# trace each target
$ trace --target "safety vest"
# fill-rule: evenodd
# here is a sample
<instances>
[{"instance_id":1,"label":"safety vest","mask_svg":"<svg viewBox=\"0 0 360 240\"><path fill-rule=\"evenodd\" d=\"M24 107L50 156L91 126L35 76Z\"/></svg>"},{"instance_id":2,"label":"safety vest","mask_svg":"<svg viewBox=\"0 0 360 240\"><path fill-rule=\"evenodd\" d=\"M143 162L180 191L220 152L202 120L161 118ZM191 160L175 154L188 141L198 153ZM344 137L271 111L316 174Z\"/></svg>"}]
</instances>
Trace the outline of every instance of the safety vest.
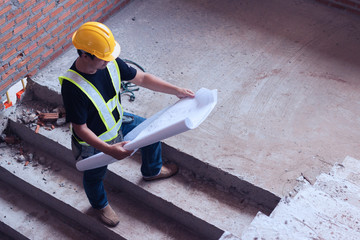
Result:
<instances>
[{"instance_id":1,"label":"safety vest","mask_svg":"<svg viewBox=\"0 0 360 240\"><path fill-rule=\"evenodd\" d=\"M62 76L59 77L60 84L62 85L63 80L68 80L80 89L91 101L97 110L101 119L103 123L106 128L106 131L97 136L101 139L106 142L110 141L117 137L119 130L121 126L123 113L123 109L120 102L119 95L121 88L121 82L120 71L115 59L114 61L108 63L107 67L116 93L114 97L107 102L106 103L104 99L95 86L75 71L70 69ZM120 113L120 117L118 121L116 121L112 113L112 112L116 107L119 113ZM76 139L80 144L89 146L87 143Z\"/></svg>"}]
</instances>

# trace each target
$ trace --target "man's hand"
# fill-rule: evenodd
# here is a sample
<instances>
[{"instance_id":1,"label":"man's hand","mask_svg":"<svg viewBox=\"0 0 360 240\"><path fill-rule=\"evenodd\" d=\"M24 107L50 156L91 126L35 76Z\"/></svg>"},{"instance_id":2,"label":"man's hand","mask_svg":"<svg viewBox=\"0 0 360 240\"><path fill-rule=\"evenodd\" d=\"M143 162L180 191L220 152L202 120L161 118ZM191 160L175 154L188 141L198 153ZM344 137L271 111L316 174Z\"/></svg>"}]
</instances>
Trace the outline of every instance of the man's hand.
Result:
<instances>
[{"instance_id":1,"label":"man's hand","mask_svg":"<svg viewBox=\"0 0 360 240\"><path fill-rule=\"evenodd\" d=\"M123 141L125 142L121 142L111 145L109 145L108 149L105 153L109 155L118 160L121 160L129 156L130 156L133 151L126 150L124 147L125 144L129 142L130 141Z\"/></svg>"},{"instance_id":2,"label":"man's hand","mask_svg":"<svg viewBox=\"0 0 360 240\"><path fill-rule=\"evenodd\" d=\"M183 88L179 88L177 93L176 94L177 97L181 99L182 98L189 97L193 98L191 97L195 97L195 93L192 90Z\"/></svg>"}]
</instances>

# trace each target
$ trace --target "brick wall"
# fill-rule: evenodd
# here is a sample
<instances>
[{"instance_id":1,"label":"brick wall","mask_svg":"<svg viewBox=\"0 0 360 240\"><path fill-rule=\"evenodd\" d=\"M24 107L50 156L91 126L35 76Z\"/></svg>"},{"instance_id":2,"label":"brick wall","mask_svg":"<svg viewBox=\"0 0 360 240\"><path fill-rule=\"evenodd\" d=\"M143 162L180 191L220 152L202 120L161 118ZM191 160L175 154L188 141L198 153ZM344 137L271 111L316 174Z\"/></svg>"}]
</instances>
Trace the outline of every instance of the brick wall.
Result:
<instances>
[{"instance_id":1,"label":"brick wall","mask_svg":"<svg viewBox=\"0 0 360 240\"><path fill-rule=\"evenodd\" d=\"M71 0L0 0L0 100L10 86L27 76L32 76L51 61L60 55L71 46L71 34L83 23L89 21L97 21L102 22L112 14L127 4L131 0L85 0L81 1ZM2 108L2 104L0 104L0 109Z\"/></svg>"},{"instance_id":2,"label":"brick wall","mask_svg":"<svg viewBox=\"0 0 360 240\"><path fill-rule=\"evenodd\" d=\"M332 7L334 7L345 10L352 13L359 14L360 14L360 0L317 0L317 1L328 5Z\"/></svg>"}]
</instances>

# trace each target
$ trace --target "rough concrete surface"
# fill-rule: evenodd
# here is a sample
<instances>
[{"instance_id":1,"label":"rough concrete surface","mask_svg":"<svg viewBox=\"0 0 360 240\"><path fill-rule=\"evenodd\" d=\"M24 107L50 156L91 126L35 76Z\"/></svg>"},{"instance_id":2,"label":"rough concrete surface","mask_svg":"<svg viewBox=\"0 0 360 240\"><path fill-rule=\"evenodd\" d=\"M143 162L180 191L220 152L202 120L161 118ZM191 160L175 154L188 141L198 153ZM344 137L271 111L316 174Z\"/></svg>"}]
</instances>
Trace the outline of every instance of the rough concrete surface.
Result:
<instances>
[{"instance_id":1,"label":"rough concrete surface","mask_svg":"<svg viewBox=\"0 0 360 240\"><path fill-rule=\"evenodd\" d=\"M355 240L360 238L359 215L359 203L360 199L359 190L359 179L360 161L350 157L346 157L342 163L335 164L330 173L323 173L317 177L315 185L305 184L294 198L284 197L269 217L259 213L248 228L243 234L241 239L245 240L262 239L297 239L301 240L306 239L353 239Z\"/></svg>"},{"instance_id":2,"label":"rough concrete surface","mask_svg":"<svg viewBox=\"0 0 360 240\"><path fill-rule=\"evenodd\" d=\"M273 1L229 0L225 1L187 0L176 1L136 0L106 21L122 48L121 57L137 62L147 71L155 74L170 82L196 90L202 87L218 90L218 104L205 122L196 129L165 140L170 145L211 165L229 172L280 197L286 195L296 184L296 179L302 175L312 183L321 172L328 172L335 162L340 162L348 155L360 159L357 140L360 136L359 126L360 90L358 77L360 73L360 17L340 10L331 8L311 0ZM139 89L134 102L123 101L125 109L147 117L176 101L175 97ZM35 81L59 91L57 76L68 68L76 57L76 52L72 49L34 77Z\"/></svg>"}]
</instances>

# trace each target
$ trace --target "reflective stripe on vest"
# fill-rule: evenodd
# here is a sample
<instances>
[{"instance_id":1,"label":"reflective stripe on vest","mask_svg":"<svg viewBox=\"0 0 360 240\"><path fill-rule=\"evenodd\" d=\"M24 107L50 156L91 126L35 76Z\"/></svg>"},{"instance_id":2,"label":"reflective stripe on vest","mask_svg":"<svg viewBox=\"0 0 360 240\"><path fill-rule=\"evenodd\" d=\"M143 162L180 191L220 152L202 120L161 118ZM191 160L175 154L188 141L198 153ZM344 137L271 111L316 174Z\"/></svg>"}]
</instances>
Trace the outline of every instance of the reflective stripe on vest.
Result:
<instances>
[{"instance_id":1,"label":"reflective stripe on vest","mask_svg":"<svg viewBox=\"0 0 360 240\"><path fill-rule=\"evenodd\" d=\"M102 121L106 128L106 131L98 136L101 140L106 141L110 141L118 136L118 132L121 126L122 121L123 111L119 98L119 94L121 89L121 85L120 72L118 68L117 63L114 61L108 63L107 68L109 72L112 82L114 88L116 92L115 96L106 103L102 95L98 91L95 86L75 71L71 70L71 69L66 72L64 76L59 77L60 83L61 85L64 78L65 79L71 82L81 90L83 91L85 95L89 98L97 110ZM120 117L117 123L112 113L112 112L116 107L120 113ZM77 139L80 144L89 145L84 142L80 141Z\"/></svg>"}]
</instances>

